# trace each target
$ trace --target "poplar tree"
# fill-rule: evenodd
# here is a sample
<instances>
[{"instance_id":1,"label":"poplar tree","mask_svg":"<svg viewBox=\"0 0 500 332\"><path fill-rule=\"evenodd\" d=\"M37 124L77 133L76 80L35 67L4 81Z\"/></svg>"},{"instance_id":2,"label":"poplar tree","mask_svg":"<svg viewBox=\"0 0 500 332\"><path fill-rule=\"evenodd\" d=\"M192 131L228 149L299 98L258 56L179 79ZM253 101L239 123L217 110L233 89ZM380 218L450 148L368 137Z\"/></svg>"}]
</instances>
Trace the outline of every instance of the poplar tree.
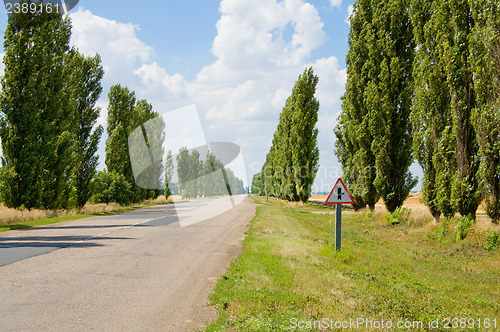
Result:
<instances>
[{"instance_id":1,"label":"poplar tree","mask_svg":"<svg viewBox=\"0 0 500 332\"><path fill-rule=\"evenodd\" d=\"M373 138L369 129L369 110L367 106L365 95L367 84L371 79L375 79L377 65L374 58L368 57L368 44L373 38L372 22L373 18L373 8L370 0L359 0L354 5L354 10L350 20L349 49L346 57L348 78L346 85L346 91L342 98L342 112L337 126L334 131L337 139L335 152L342 167L344 179L354 200L353 206L356 210L361 209L367 205L373 211L376 203L380 197L374 185L375 175L375 156L371 149Z\"/></svg>"},{"instance_id":2,"label":"poplar tree","mask_svg":"<svg viewBox=\"0 0 500 332\"><path fill-rule=\"evenodd\" d=\"M475 107L472 111L472 122L474 126L479 146L480 164L479 174L481 178L486 200L486 210L493 222L498 224L500 217L500 98L500 9L497 1L479 0L471 2L472 7L474 23L471 33L471 48L474 82L475 94L477 98Z\"/></svg>"},{"instance_id":3,"label":"poplar tree","mask_svg":"<svg viewBox=\"0 0 500 332\"><path fill-rule=\"evenodd\" d=\"M74 110L75 122L75 142L73 150L73 157L74 161L73 170L73 178L76 201L76 206L80 208L86 204L91 195L91 191L90 184L95 175L99 157L96 153L98 149L98 145L104 129L100 125L95 127L98 118L100 114L100 109L96 105L102 91L101 81L103 77L104 73L99 55L87 58L80 54L76 50L72 50L69 54L67 60L67 69L69 72L69 76L67 89L70 94L70 107Z\"/></svg>"},{"instance_id":4,"label":"poplar tree","mask_svg":"<svg viewBox=\"0 0 500 332\"><path fill-rule=\"evenodd\" d=\"M414 73L415 87L411 118L413 126L413 147L414 155L423 169L424 173L421 195L424 202L437 223L442 212L447 218L453 216L456 211L452 196L451 184L456 171L455 142L451 139L453 117L450 107L450 95L445 68L442 59L442 46L440 42L443 37L442 32L435 30L437 18L447 14L439 11L439 5L438 1L413 0L411 10L415 38L418 46L414 66Z\"/></svg>"},{"instance_id":5,"label":"poplar tree","mask_svg":"<svg viewBox=\"0 0 500 332\"><path fill-rule=\"evenodd\" d=\"M447 76L447 81L451 97L451 109L453 113L453 134L456 139L456 152L457 172L454 178L452 192L458 211L463 216L469 215L475 219L477 209L481 201L481 193L477 176L479 168L478 145L476 134L472 121L472 113L476 105L476 94L474 86L474 71L471 52L472 30L475 24L469 2L465 0L445 0L437 2L439 7L438 12L443 14L436 16L438 22L435 27L434 33L440 33L443 38L439 41L442 47L443 63Z\"/></svg>"},{"instance_id":6,"label":"poplar tree","mask_svg":"<svg viewBox=\"0 0 500 332\"><path fill-rule=\"evenodd\" d=\"M200 154L197 150L190 151L185 147L180 149L176 158L177 160L178 186L180 195L184 198L196 198L200 193L200 178L202 175L203 163L199 160Z\"/></svg>"},{"instance_id":7,"label":"poplar tree","mask_svg":"<svg viewBox=\"0 0 500 332\"><path fill-rule=\"evenodd\" d=\"M139 100L134 107L134 118L131 130L141 127L148 148L149 160L150 165L147 170L136 179L130 180L133 185L135 196L134 201L139 202L146 199L156 199L160 194L163 186L160 182L164 170L163 159L164 150L163 145L165 137L164 132L165 125L162 118L153 110L153 106L145 100ZM137 183L142 184L142 182L148 183L147 188L140 188ZM141 180L141 177L147 177L146 181ZM156 159L160 160L157 163ZM155 119L157 120L151 121L149 121Z\"/></svg>"},{"instance_id":8,"label":"poplar tree","mask_svg":"<svg viewBox=\"0 0 500 332\"><path fill-rule=\"evenodd\" d=\"M119 174L124 175L129 182L133 177L129 154L128 137L133 129L133 126L136 122L134 118L134 109L136 102L135 92L129 90L129 89L118 84L111 87L110 91L108 95L109 100L107 126L106 157L105 162L108 172L115 172Z\"/></svg>"},{"instance_id":9,"label":"poplar tree","mask_svg":"<svg viewBox=\"0 0 500 332\"><path fill-rule=\"evenodd\" d=\"M65 55L68 51L71 31L71 25L68 18L63 18L60 14L43 11L42 13L14 13L9 20L5 34L4 47L6 51L4 59L5 73L2 79L0 133L4 158L9 174L7 185L11 196L6 202L9 207L44 208L51 208L67 207L70 190L70 178L72 167L71 148L73 140L73 118L68 102L68 94L65 90Z\"/></svg>"},{"instance_id":10,"label":"poplar tree","mask_svg":"<svg viewBox=\"0 0 500 332\"><path fill-rule=\"evenodd\" d=\"M146 199L155 199L160 193L160 185L159 180L163 172L163 167L152 168L146 175L158 180L156 187L159 189L147 189L141 188L136 184L131 163L128 139L134 129L139 128L145 133L143 126L147 121L159 116L153 109L151 104L144 100L137 102L134 92L118 84L111 87L109 94L108 119L108 124L107 128L108 138L106 142L106 164L108 172L122 175L131 186L131 194L127 203L138 203ZM149 149L156 151L161 149L163 128L160 128L158 133L145 137Z\"/></svg>"},{"instance_id":11,"label":"poplar tree","mask_svg":"<svg viewBox=\"0 0 500 332\"><path fill-rule=\"evenodd\" d=\"M278 198L291 201L297 201L297 194L294 186L291 180L290 174L292 171L292 156L291 137L292 115L292 106L293 100L288 96L285 106L280 115L280 119L274 136L270 163L273 174L272 176L273 194Z\"/></svg>"},{"instance_id":12,"label":"poplar tree","mask_svg":"<svg viewBox=\"0 0 500 332\"><path fill-rule=\"evenodd\" d=\"M412 76L412 67L415 47L409 13L409 2L392 0L387 1L373 0L357 1L351 19L350 48L347 59L348 65L348 80L342 106L343 111L336 129L337 143L337 153L346 176L346 180L354 195L356 208L361 208L368 204L372 210L378 198L382 197L387 208L391 213L402 204L417 181L410 175L409 168L412 162L412 138L409 120L411 96L413 91Z\"/></svg>"},{"instance_id":13,"label":"poplar tree","mask_svg":"<svg viewBox=\"0 0 500 332\"><path fill-rule=\"evenodd\" d=\"M316 125L318 120L319 102L315 97L316 87L319 81L319 77L315 75L312 67L305 70L296 83L290 98L291 104L286 106L290 106L292 115L291 124L290 141L292 172L290 177L296 194L295 199L297 201L307 202L311 194L312 186L318 170L319 156L319 151L317 142L318 132Z\"/></svg>"},{"instance_id":14,"label":"poplar tree","mask_svg":"<svg viewBox=\"0 0 500 332\"><path fill-rule=\"evenodd\" d=\"M315 127L318 119L319 101L314 97L318 80L312 68L306 68L304 72L298 79L280 115L280 120L273 138L273 144L266 158L266 162L263 168L264 190L267 194L290 201L307 201L311 194L311 188L318 170L319 152L317 145L317 139L318 131Z\"/></svg>"},{"instance_id":15,"label":"poplar tree","mask_svg":"<svg viewBox=\"0 0 500 332\"><path fill-rule=\"evenodd\" d=\"M413 160L411 151L412 143L411 126L409 121L411 100L413 89L412 68L415 49L412 27L409 15L409 2L396 0L383 1L373 0L372 5L374 9L372 27L368 43L368 57L374 61L375 66L368 82L364 93L366 106L369 110L369 131L373 138L372 147L375 158L376 173L374 184L386 207L391 213L403 204L412 188L417 184L417 179L413 178L409 170Z\"/></svg>"}]
</instances>

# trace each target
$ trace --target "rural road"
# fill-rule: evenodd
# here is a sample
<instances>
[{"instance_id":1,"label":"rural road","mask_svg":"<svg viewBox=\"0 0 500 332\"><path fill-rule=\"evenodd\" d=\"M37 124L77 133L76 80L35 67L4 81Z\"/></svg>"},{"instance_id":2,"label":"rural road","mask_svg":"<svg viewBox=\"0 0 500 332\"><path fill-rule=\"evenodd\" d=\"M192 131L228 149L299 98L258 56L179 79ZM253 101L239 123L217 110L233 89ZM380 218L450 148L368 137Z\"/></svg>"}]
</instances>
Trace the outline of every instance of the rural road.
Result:
<instances>
[{"instance_id":1,"label":"rural road","mask_svg":"<svg viewBox=\"0 0 500 332\"><path fill-rule=\"evenodd\" d=\"M237 199L239 204L232 209L205 221L181 228L179 221L202 215L212 216L214 211L223 211L224 200L196 201L173 205L156 206L117 215L90 218L0 234L0 331L188 331L201 327L216 316L215 309L207 307L207 299L217 279L224 273L232 259L237 257L248 224L255 214L255 203L250 199L243 196Z\"/></svg>"}]
</instances>

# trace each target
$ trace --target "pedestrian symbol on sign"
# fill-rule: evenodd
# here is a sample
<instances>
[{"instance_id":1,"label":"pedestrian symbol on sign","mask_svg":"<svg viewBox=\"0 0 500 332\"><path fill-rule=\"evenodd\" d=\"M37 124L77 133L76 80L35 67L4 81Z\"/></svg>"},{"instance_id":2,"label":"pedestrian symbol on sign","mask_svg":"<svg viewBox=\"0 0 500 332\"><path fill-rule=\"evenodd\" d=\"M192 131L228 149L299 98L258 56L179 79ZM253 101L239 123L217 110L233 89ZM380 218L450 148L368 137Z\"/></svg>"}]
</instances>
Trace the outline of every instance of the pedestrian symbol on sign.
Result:
<instances>
[{"instance_id":1,"label":"pedestrian symbol on sign","mask_svg":"<svg viewBox=\"0 0 500 332\"><path fill-rule=\"evenodd\" d=\"M342 208L342 204L353 204L354 202L350 194L342 180L339 178L336 183L327 199L325 203L328 204L337 204L336 213L336 220L335 231L336 237L335 242L336 250L340 252L341 246L341 222Z\"/></svg>"}]
</instances>

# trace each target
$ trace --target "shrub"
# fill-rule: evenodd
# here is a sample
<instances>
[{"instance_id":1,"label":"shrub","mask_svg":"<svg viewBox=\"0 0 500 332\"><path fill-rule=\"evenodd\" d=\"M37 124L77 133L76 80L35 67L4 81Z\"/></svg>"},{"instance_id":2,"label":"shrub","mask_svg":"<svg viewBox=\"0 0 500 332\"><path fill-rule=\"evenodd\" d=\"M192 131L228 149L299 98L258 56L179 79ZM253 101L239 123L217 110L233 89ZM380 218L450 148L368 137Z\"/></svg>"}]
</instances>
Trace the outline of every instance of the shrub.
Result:
<instances>
[{"instance_id":1,"label":"shrub","mask_svg":"<svg viewBox=\"0 0 500 332\"><path fill-rule=\"evenodd\" d=\"M398 207L392 214L390 213L386 214L385 218L387 223L394 225L398 224L407 223L411 225L414 219L410 216L412 211L410 208L402 207Z\"/></svg>"},{"instance_id":2,"label":"shrub","mask_svg":"<svg viewBox=\"0 0 500 332\"><path fill-rule=\"evenodd\" d=\"M123 175L113 172L99 171L92 183L92 187L93 195L91 201L94 203L103 203L107 204L115 202L123 206L132 203L133 196L132 193L132 186Z\"/></svg>"},{"instance_id":3,"label":"shrub","mask_svg":"<svg viewBox=\"0 0 500 332\"><path fill-rule=\"evenodd\" d=\"M449 231L449 227L451 222L453 218L451 217L446 217L439 227L438 228L439 234L438 234L441 239L445 238Z\"/></svg>"},{"instance_id":4,"label":"shrub","mask_svg":"<svg viewBox=\"0 0 500 332\"><path fill-rule=\"evenodd\" d=\"M456 240L459 241L463 240L467 237L468 231L468 230L472 225L474 220L473 219L470 215L465 216L461 217L455 229L456 233Z\"/></svg>"},{"instance_id":5,"label":"shrub","mask_svg":"<svg viewBox=\"0 0 500 332\"><path fill-rule=\"evenodd\" d=\"M497 232L492 230L488 232L487 241L487 246L484 248L488 251L491 252L497 250L500 246L500 232Z\"/></svg>"}]
</instances>

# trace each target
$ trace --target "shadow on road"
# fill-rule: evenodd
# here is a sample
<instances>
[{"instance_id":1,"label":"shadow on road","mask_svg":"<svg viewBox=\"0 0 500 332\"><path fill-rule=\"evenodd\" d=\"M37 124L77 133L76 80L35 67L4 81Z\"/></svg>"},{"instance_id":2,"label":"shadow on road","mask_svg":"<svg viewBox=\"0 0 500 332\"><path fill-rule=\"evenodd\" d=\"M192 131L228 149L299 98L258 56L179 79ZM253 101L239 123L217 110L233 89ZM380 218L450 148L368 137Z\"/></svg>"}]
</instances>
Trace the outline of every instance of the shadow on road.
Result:
<instances>
[{"instance_id":1,"label":"shadow on road","mask_svg":"<svg viewBox=\"0 0 500 332\"><path fill-rule=\"evenodd\" d=\"M96 247L103 246L103 244L87 241L85 240L129 240L132 238L118 237L100 237L91 239L87 236L48 236L44 237L9 237L0 239L0 249L17 248L27 247L32 248L64 248L72 246L84 248L85 247Z\"/></svg>"}]
</instances>

